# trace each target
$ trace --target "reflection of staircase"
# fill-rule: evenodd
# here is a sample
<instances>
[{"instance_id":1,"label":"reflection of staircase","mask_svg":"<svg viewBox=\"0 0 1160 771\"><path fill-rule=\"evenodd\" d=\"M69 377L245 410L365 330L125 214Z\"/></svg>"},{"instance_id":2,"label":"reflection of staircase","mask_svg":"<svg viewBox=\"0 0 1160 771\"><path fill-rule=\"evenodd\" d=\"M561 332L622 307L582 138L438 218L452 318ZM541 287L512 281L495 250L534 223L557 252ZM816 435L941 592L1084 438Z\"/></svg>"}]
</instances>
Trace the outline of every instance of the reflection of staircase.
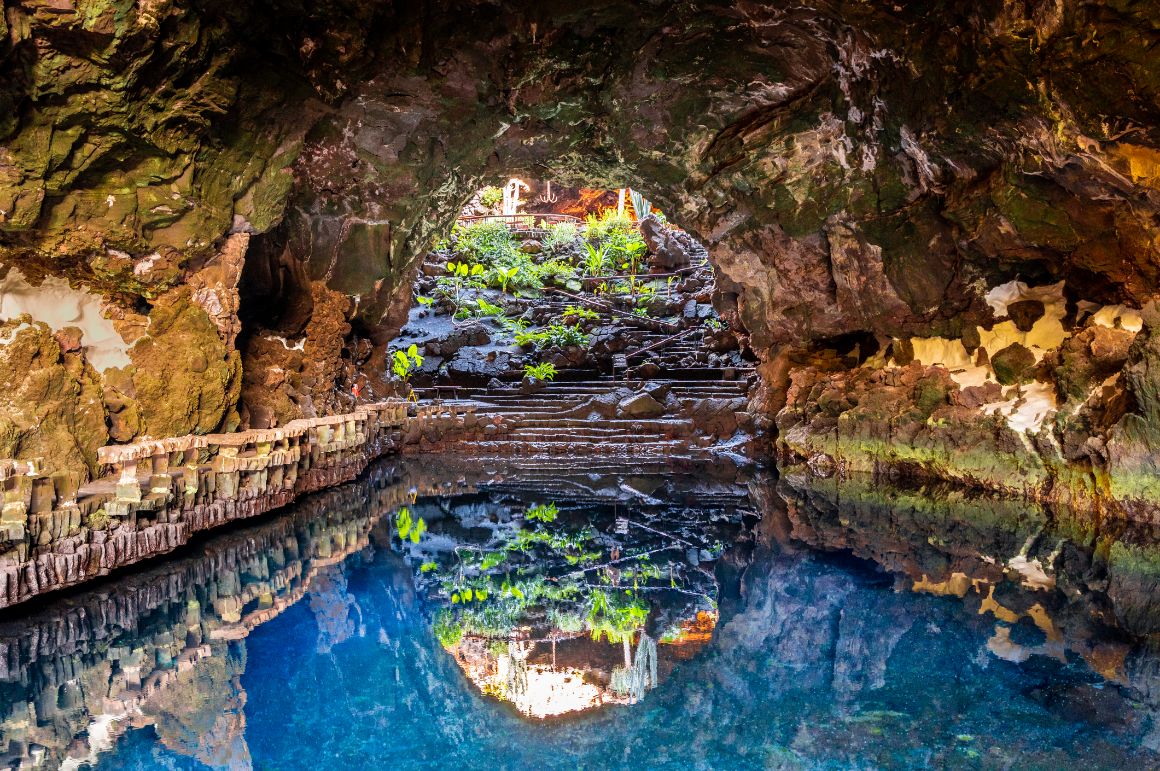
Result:
<instances>
[{"instance_id":1,"label":"reflection of staircase","mask_svg":"<svg viewBox=\"0 0 1160 771\"><path fill-rule=\"evenodd\" d=\"M632 392L619 390L625 386L608 377L598 379L551 383L538 393L524 394L515 388L459 387L418 389L417 394L424 401L442 398L446 402L474 406L479 419L486 424L499 420L505 429L455 449L475 454L508 456L603 455L667 457L696 454L707 450L718 438L700 431L691 416L699 401L712 400L700 405L700 415L708 409L735 412L742 410L748 382L731 380L654 380L649 383L650 390L667 389L672 398L666 401L667 413L658 417L634 417L615 414L618 401Z\"/></svg>"}]
</instances>

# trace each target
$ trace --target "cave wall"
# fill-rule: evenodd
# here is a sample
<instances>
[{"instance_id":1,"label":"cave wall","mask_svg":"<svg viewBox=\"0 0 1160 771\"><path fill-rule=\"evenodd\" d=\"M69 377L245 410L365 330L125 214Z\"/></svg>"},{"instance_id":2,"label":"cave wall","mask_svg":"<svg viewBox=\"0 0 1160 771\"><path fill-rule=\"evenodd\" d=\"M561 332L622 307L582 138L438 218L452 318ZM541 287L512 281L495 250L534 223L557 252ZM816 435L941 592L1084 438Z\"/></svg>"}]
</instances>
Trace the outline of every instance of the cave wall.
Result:
<instances>
[{"instance_id":1,"label":"cave wall","mask_svg":"<svg viewBox=\"0 0 1160 771\"><path fill-rule=\"evenodd\" d=\"M5 1L0 36L0 261L33 284L56 279L99 296L132 361L111 375L83 360L69 389L58 389L48 412L100 411L111 439L267 424L348 407L353 378L370 373L370 395L383 390L381 348L402 319L416 262L478 186L520 174L588 187L637 187L707 245L720 279L719 308L760 360L764 386L753 408L786 462L812 461L817 468L896 466L996 486L1106 493L1113 478L1133 480L1123 495L1150 497L1148 457L1160 439L1152 370L1152 313L1127 354L1094 352L1091 317L1109 305L1141 310L1156 295L1160 216L1160 10L1147 2L1052 0L925 3L481 2L395 4L370 2L117 3L106 0ZM935 339L960 345L975 364L980 334L1006 321L986 299L988 291L1017 279L1034 288L1063 284L1065 339L1035 354L1037 368L1000 400L1018 401L1036 383L1053 392L1058 418L1035 440L948 375L955 363L906 353ZM66 466L77 460L31 441L34 422L16 406L3 414L11 454L47 453ZM865 422L852 410L884 377L893 389ZM61 429L86 456L105 438L96 420L92 429ZM47 351L28 366L52 371L66 356ZM960 469L958 448L968 444L980 457ZM898 445L923 446L924 454L891 452Z\"/></svg>"}]
</instances>

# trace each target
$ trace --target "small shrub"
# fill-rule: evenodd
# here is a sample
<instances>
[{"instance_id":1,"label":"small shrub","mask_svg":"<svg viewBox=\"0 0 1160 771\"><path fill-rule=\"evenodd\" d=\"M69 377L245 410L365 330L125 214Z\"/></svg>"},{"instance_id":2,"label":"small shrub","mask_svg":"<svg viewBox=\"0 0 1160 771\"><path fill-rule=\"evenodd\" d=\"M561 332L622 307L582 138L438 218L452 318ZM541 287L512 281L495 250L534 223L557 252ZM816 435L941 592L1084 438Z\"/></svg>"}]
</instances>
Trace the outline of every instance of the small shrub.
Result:
<instances>
[{"instance_id":1,"label":"small shrub","mask_svg":"<svg viewBox=\"0 0 1160 771\"><path fill-rule=\"evenodd\" d=\"M555 521L558 515L558 509L554 503L545 504L538 504L532 507L525 512L525 518L531 521L536 521L545 523L549 523Z\"/></svg>"},{"instance_id":2,"label":"small shrub","mask_svg":"<svg viewBox=\"0 0 1160 771\"><path fill-rule=\"evenodd\" d=\"M570 289L572 291L580 291L582 286L578 279L577 269L567 262L556 259L552 259L535 267L535 272L543 284L550 284Z\"/></svg>"},{"instance_id":3,"label":"small shrub","mask_svg":"<svg viewBox=\"0 0 1160 771\"><path fill-rule=\"evenodd\" d=\"M393 374L402 381L407 382L412 374L422 365L424 359L418 352L417 345L413 344L405 350L396 350L391 354L392 368Z\"/></svg>"},{"instance_id":4,"label":"small shrub","mask_svg":"<svg viewBox=\"0 0 1160 771\"><path fill-rule=\"evenodd\" d=\"M516 241L507 225L502 222L481 221L463 225L457 225L453 231L456 238L456 253L464 258L487 266L510 263L521 254Z\"/></svg>"},{"instance_id":5,"label":"small shrub","mask_svg":"<svg viewBox=\"0 0 1160 771\"><path fill-rule=\"evenodd\" d=\"M549 382L553 380L557 373L555 366L549 362L546 362L535 365L525 365L524 370L524 377L531 378L545 382Z\"/></svg>"},{"instance_id":6,"label":"small shrub","mask_svg":"<svg viewBox=\"0 0 1160 771\"><path fill-rule=\"evenodd\" d=\"M586 241L584 244L586 252L584 259L584 271L587 276L599 276L604 274L610 264L607 254L607 250L602 246L594 246L590 243Z\"/></svg>"},{"instance_id":7,"label":"small shrub","mask_svg":"<svg viewBox=\"0 0 1160 771\"><path fill-rule=\"evenodd\" d=\"M606 210L599 218L590 214L587 220L586 238L588 242L604 252L606 259L614 265L636 274L640 262L647 252L647 247L641 235L627 216L617 216L614 210Z\"/></svg>"},{"instance_id":8,"label":"small shrub","mask_svg":"<svg viewBox=\"0 0 1160 771\"><path fill-rule=\"evenodd\" d=\"M501 188L493 186L486 186L480 192L480 204L488 209L493 209L497 206L502 203L504 194Z\"/></svg>"},{"instance_id":9,"label":"small shrub","mask_svg":"<svg viewBox=\"0 0 1160 771\"><path fill-rule=\"evenodd\" d=\"M546 226L547 234L542 241L544 248L549 252L555 253L568 249L580 238L580 231L578 225L568 222L562 222Z\"/></svg>"},{"instance_id":10,"label":"small shrub","mask_svg":"<svg viewBox=\"0 0 1160 771\"><path fill-rule=\"evenodd\" d=\"M578 322L584 320L598 320L600 315L596 312L586 308L568 305L562 314L562 318L566 321Z\"/></svg>"},{"instance_id":11,"label":"small shrub","mask_svg":"<svg viewBox=\"0 0 1160 771\"><path fill-rule=\"evenodd\" d=\"M450 610L442 609L436 616L433 626L434 634L442 646L449 649L453 648L461 642L464 634L464 626Z\"/></svg>"},{"instance_id":12,"label":"small shrub","mask_svg":"<svg viewBox=\"0 0 1160 771\"><path fill-rule=\"evenodd\" d=\"M565 347L574 345L579 346L587 346L589 342L589 336L575 326L568 326L561 324L551 324L547 329L536 331L525 331L516 333L515 338L516 343L522 346L533 345L538 349L554 346Z\"/></svg>"}]
</instances>

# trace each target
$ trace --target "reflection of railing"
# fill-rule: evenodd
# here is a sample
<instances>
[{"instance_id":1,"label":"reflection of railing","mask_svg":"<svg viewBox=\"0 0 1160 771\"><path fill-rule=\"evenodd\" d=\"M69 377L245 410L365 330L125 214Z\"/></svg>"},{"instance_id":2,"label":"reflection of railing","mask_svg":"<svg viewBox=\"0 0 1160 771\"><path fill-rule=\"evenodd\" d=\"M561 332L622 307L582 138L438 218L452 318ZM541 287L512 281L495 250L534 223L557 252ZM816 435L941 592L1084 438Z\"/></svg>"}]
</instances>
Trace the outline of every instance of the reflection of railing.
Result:
<instances>
[{"instance_id":1,"label":"reflection of railing","mask_svg":"<svg viewBox=\"0 0 1160 771\"><path fill-rule=\"evenodd\" d=\"M578 224L582 221L576 216L561 214L516 214L514 215L481 215L461 217L457 221L461 224L472 224L480 222L498 222L506 224L513 230L541 230L541 223L548 225L567 223Z\"/></svg>"}]
</instances>

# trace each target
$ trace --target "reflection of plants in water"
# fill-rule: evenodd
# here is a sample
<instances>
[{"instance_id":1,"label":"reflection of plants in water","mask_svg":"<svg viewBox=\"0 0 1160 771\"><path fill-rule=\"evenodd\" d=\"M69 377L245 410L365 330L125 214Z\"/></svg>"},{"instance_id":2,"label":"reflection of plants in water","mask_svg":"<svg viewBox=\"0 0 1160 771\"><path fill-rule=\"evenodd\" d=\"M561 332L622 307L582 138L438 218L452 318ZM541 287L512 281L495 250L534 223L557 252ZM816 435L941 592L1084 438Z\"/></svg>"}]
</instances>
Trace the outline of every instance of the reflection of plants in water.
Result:
<instances>
[{"instance_id":1,"label":"reflection of plants in water","mask_svg":"<svg viewBox=\"0 0 1160 771\"><path fill-rule=\"evenodd\" d=\"M425 520L421 517L414 519L410 511L407 507L403 507L398 510L395 519L395 524L400 540L406 541L408 538L414 543L418 544L424 532L425 534L427 528Z\"/></svg>"},{"instance_id":2,"label":"reflection of plants in water","mask_svg":"<svg viewBox=\"0 0 1160 771\"><path fill-rule=\"evenodd\" d=\"M578 634L584 630L585 622L584 618L580 613L567 611L555 608L548 610L547 616L553 627L566 634Z\"/></svg>"},{"instance_id":3,"label":"reflection of plants in water","mask_svg":"<svg viewBox=\"0 0 1160 771\"><path fill-rule=\"evenodd\" d=\"M455 616L452 612L446 609L441 609L436 615L433 626L433 631L440 644L447 648L453 648L460 643L464 634L464 625Z\"/></svg>"},{"instance_id":4,"label":"reflection of plants in water","mask_svg":"<svg viewBox=\"0 0 1160 771\"><path fill-rule=\"evenodd\" d=\"M641 599L631 590L620 592L611 592L600 589L592 589L588 599L587 626L593 640L598 641L605 637L610 643L630 641L647 619L650 609L649 604Z\"/></svg>"},{"instance_id":5,"label":"reflection of plants in water","mask_svg":"<svg viewBox=\"0 0 1160 771\"><path fill-rule=\"evenodd\" d=\"M598 532L594 527L563 516L555 502L534 504L495 531L488 544L461 543L452 550L429 558L418 570L446 607L440 630L449 629L453 618L459 635L496 640L535 640L541 637L554 640L584 635L598 642L624 645L626 666L630 665L633 642L644 631L653 609L650 592L678 592L712 604L712 598L687 585L680 565L654 561L654 554L674 549L683 556L686 549L673 543L635 553L621 553L625 546Z\"/></svg>"},{"instance_id":6,"label":"reflection of plants in water","mask_svg":"<svg viewBox=\"0 0 1160 771\"><path fill-rule=\"evenodd\" d=\"M553 522L557 518L558 510L554 503L550 503L546 505L538 504L529 508L525 514L525 518L531 521L537 521L547 523Z\"/></svg>"}]
</instances>

